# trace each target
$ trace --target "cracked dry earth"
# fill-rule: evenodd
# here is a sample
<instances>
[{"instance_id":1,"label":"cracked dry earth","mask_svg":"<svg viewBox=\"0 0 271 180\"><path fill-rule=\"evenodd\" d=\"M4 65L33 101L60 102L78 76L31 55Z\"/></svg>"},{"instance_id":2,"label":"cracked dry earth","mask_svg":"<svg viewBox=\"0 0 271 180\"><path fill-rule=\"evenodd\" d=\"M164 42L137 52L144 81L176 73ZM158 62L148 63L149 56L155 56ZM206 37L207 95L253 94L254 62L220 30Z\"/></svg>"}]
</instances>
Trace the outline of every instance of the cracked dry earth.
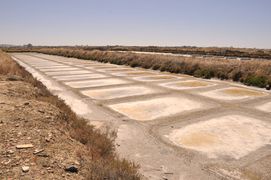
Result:
<instances>
[{"instance_id":1,"label":"cracked dry earth","mask_svg":"<svg viewBox=\"0 0 271 180\"><path fill-rule=\"evenodd\" d=\"M171 180L220 179L264 179L269 180L271 176L271 96L270 91L246 86L229 81L211 80L204 80L189 76L110 64L35 53L19 53L12 54L13 58L42 82L55 94L63 98L76 112L80 113L94 125L107 126L117 131L117 150L121 156L139 163L141 167L140 171L146 178L154 180L167 179Z\"/></svg>"},{"instance_id":2,"label":"cracked dry earth","mask_svg":"<svg viewBox=\"0 0 271 180\"><path fill-rule=\"evenodd\" d=\"M85 147L78 142L72 139L66 131L64 131L65 124L63 121L57 120L60 117L61 113L57 108L50 104L36 100L35 97L40 96L40 93L38 89L27 83L22 81L8 81L3 75L0 78L0 161L0 179L83 179L87 170L84 166L84 162L88 161L86 154ZM65 167L74 165L80 168L79 174L65 172ZM81 158L77 155L80 151Z\"/></svg>"}]
</instances>

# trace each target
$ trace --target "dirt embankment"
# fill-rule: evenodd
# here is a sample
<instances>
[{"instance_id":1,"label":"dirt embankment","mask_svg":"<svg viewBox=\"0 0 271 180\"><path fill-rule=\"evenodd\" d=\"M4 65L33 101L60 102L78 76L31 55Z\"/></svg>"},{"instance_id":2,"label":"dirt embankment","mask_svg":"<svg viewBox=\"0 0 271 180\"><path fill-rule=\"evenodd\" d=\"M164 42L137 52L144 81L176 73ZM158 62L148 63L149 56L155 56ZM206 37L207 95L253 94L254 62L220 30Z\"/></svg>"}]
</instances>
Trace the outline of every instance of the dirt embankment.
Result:
<instances>
[{"instance_id":1,"label":"dirt embankment","mask_svg":"<svg viewBox=\"0 0 271 180\"><path fill-rule=\"evenodd\" d=\"M124 159L120 159L115 152L114 143L114 132L101 132L88 125L84 119L79 118L60 100L56 97L50 94L44 86L23 69L10 59L10 57L0 51L0 179L140 179L138 172L138 166Z\"/></svg>"},{"instance_id":2,"label":"dirt embankment","mask_svg":"<svg viewBox=\"0 0 271 180\"><path fill-rule=\"evenodd\" d=\"M86 166L90 159L87 154L87 149L80 143L69 136L69 134L65 131L67 124L60 121L62 112L57 108L51 104L35 100L35 96L39 96L39 91L27 83L19 81L5 81L6 77L2 77L0 83L0 125L1 129L0 134L0 152L1 156L0 173L0 177L5 178L14 178L18 179L23 178L35 178L40 179L44 178L49 179L54 178L58 179L65 178L76 178L83 179L88 171ZM81 168L78 174L65 172L64 167L73 165L77 168ZM24 148L19 146L27 146ZM22 169L26 167L26 171Z\"/></svg>"}]
</instances>

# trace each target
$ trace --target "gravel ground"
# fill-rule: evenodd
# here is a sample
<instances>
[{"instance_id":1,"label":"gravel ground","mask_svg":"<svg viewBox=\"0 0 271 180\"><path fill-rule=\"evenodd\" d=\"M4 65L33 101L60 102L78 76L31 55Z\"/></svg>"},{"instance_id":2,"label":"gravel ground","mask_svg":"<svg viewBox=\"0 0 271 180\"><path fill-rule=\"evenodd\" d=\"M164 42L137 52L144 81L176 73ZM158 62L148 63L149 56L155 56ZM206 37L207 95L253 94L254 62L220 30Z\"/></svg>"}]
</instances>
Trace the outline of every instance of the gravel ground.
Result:
<instances>
[{"instance_id":1,"label":"gravel ground","mask_svg":"<svg viewBox=\"0 0 271 180\"><path fill-rule=\"evenodd\" d=\"M22 81L7 81L5 76L1 76L0 81L0 166L0 179L82 179L86 176L87 170L86 163L91 160L87 156L86 148L80 143L70 137L65 123L59 119L62 112L52 105L44 102L38 101L34 98L40 95L38 89L27 83ZM64 170L70 166L78 167L79 173L71 173Z\"/></svg>"}]
</instances>

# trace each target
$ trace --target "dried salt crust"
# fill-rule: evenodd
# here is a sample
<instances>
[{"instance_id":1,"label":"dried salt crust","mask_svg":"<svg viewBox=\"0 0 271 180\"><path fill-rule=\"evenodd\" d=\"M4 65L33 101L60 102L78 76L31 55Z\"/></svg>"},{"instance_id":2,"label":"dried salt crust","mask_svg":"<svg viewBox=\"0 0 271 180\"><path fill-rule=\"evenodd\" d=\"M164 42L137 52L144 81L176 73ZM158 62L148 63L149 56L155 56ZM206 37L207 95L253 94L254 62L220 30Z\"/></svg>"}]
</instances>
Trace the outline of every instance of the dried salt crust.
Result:
<instances>
[{"instance_id":1,"label":"dried salt crust","mask_svg":"<svg viewBox=\"0 0 271 180\"><path fill-rule=\"evenodd\" d=\"M53 76L56 75L68 75L79 74L83 74L92 73L89 71L85 70L81 70L79 71L68 71L54 72L45 72L45 74Z\"/></svg>"},{"instance_id":2,"label":"dried salt crust","mask_svg":"<svg viewBox=\"0 0 271 180\"><path fill-rule=\"evenodd\" d=\"M193 80L187 80L185 81L172 82L159 84L164 87L166 87L172 89L182 90L183 89L192 89L199 88L208 87L216 85L217 84L210 83L205 81Z\"/></svg>"},{"instance_id":3,"label":"dried salt crust","mask_svg":"<svg viewBox=\"0 0 271 180\"><path fill-rule=\"evenodd\" d=\"M130 71L134 71L134 69L132 68L112 68L108 69L98 69L98 71L105 72L114 73L119 72Z\"/></svg>"},{"instance_id":4,"label":"dried salt crust","mask_svg":"<svg viewBox=\"0 0 271 180\"><path fill-rule=\"evenodd\" d=\"M112 75L119 76L142 76L151 75L155 75L155 73L144 71L133 71L129 72L126 72L112 73Z\"/></svg>"},{"instance_id":5,"label":"dried salt crust","mask_svg":"<svg viewBox=\"0 0 271 180\"><path fill-rule=\"evenodd\" d=\"M228 115L193 124L187 126L182 128L173 130L170 134L166 136L171 141L176 145L185 148L195 150L201 152L205 154L210 158L217 158L221 156L228 156L235 159L239 159L260 148L270 143L271 137L271 126L270 124L260 120L245 116L237 115Z\"/></svg>"},{"instance_id":6,"label":"dried salt crust","mask_svg":"<svg viewBox=\"0 0 271 180\"><path fill-rule=\"evenodd\" d=\"M202 93L200 93L201 95L209 97L214 99L229 100L238 100L242 99L259 97L268 95L267 93L255 90L253 90L245 88L234 87L231 87L227 88L219 89Z\"/></svg>"},{"instance_id":7,"label":"dried salt crust","mask_svg":"<svg viewBox=\"0 0 271 180\"><path fill-rule=\"evenodd\" d=\"M185 98L171 97L163 97L161 98L149 99L147 100L131 102L117 104L111 105L109 107L116 111L129 117L129 118L141 121L146 121L155 119L161 117L169 116L172 115L186 111L198 109L202 107L203 105L202 103Z\"/></svg>"},{"instance_id":8,"label":"dried salt crust","mask_svg":"<svg viewBox=\"0 0 271 180\"><path fill-rule=\"evenodd\" d=\"M94 74L82 74L76 75L60 76L56 76L52 78L62 81L73 80L79 80L90 79L99 78L103 78L107 77L106 75L93 73Z\"/></svg>"},{"instance_id":9,"label":"dried salt crust","mask_svg":"<svg viewBox=\"0 0 271 180\"><path fill-rule=\"evenodd\" d=\"M69 68L72 66L58 65L54 65L50 66L35 66L35 68L37 68L41 70L41 69L45 70L46 69L61 68Z\"/></svg>"},{"instance_id":10,"label":"dried salt crust","mask_svg":"<svg viewBox=\"0 0 271 180\"><path fill-rule=\"evenodd\" d=\"M102 79L88 80L72 82L66 82L65 84L73 88L77 88L92 87L107 86L111 85L128 84L129 82L127 81L115 78L109 78L107 79Z\"/></svg>"},{"instance_id":11,"label":"dried salt crust","mask_svg":"<svg viewBox=\"0 0 271 180\"><path fill-rule=\"evenodd\" d=\"M67 71L80 70L79 68L70 67L66 68L62 68L64 67L60 68L52 68L48 69L50 68L44 68L46 69L41 68L38 70L45 72L52 72L63 71Z\"/></svg>"},{"instance_id":12,"label":"dried salt crust","mask_svg":"<svg viewBox=\"0 0 271 180\"><path fill-rule=\"evenodd\" d=\"M81 91L81 93L92 98L97 99L110 99L126 97L139 95L143 95L150 94L156 92L156 91L150 88L145 87L141 86L130 86L128 87L123 87L111 88L95 90L89 90Z\"/></svg>"},{"instance_id":13,"label":"dried salt crust","mask_svg":"<svg viewBox=\"0 0 271 180\"><path fill-rule=\"evenodd\" d=\"M271 102L267 102L269 103L266 103L262 105L255 107L258 109L262 111L269 112L271 112Z\"/></svg>"},{"instance_id":14,"label":"dried salt crust","mask_svg":"<svg viewBox=\"0 0 271 180\"><path fill-rule=\"evenodd\" d=\"M139 77L132 78L139 81L159 81L168 80L181 79L181 77L179 77L168 75L155 75L151 76L147 76Z\"/></svg>"}]
</instances>

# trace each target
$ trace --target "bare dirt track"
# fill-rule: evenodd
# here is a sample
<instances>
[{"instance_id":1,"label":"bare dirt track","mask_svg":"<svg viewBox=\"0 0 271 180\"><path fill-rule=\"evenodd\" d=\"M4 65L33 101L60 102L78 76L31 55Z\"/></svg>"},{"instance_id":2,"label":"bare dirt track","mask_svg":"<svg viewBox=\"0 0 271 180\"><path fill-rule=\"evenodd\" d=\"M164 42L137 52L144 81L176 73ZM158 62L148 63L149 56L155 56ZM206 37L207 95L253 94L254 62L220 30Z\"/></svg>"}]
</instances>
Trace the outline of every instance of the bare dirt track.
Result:
<instances>
[{"instance_id":1,"label":"bare dirt track","mask_svg":"<svg viewBox=\"0 0 271 180\"><path fill-rule=\"evenodd\" d=\"M173 74L109 64L105 64L88 61L34 53L14 53L13 58L47 86L52 92L65 100L76 113L90 120L90 122L100 128L108 126L116 130L118 134L116 144L121 155L137 162L141 165L141 173L150 179L243 179L271 179L271 150L270 146L271 134L271 97L270 92L255 88L246 87L236 83L214 80L203 80L189 76Z\"/></svg>"}]
</instances>

